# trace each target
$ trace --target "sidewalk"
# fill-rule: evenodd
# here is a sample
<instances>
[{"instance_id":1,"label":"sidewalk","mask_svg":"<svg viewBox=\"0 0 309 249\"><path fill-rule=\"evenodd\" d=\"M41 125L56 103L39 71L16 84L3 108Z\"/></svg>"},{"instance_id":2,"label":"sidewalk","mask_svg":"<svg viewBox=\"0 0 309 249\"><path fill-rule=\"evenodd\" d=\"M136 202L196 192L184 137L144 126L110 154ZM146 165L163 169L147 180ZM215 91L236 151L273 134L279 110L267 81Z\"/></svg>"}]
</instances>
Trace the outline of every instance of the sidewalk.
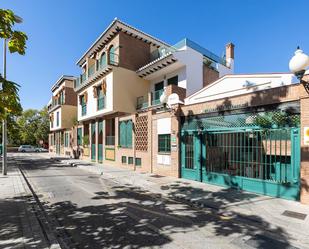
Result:
<instances>
[{"instance_id":1,"label":"sidewalk","mask_svg":"<svg viewBox=\"0 0 309 249\"><path fill-rule=\"evenodd\" d=\"M30 204L31 194L19 170L13 165L9 165L8 175L6 176L0 175L0 248L6 249L13 248L60 248L57 244L49 242L47 237L43 232L32 205Z\"/></svg>"},{"instance_id":2,"label":"sidewalk","mask_svg":"<svg viewBox=\"0 0 309 249\"><path fill-rule=\"evenodd\" d=\"M302 248L309 248L309 206L303 205L298 202L281 199L242 191L238 191L221 187L189 180L155 175L151 174L134 172L132 167L118 167L92 163L80 160L62 160L63 163L72 165L91 172L101 174L103 178L109 178L123 185L132 185L153 193L179 200L187 202L195 206L211 209L227 219L241 219L245 222L253 222L258 226L262 226L266 229L270 229L273 226L280 230L285 231L289 236L292 242Z\"/></svg>"}]
</instances>

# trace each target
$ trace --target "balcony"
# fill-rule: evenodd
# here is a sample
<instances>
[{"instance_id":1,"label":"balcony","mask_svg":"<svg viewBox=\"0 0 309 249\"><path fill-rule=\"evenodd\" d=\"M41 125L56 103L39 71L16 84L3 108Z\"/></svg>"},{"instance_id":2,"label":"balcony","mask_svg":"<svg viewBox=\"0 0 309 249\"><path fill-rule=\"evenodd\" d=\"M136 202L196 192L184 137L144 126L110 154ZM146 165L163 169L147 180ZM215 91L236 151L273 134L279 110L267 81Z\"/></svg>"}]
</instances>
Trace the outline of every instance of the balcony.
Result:
<instances>
[{"instance_id":1,"label":"balcony","mask_svg":"<svg viewBox=\"0 0 309 249\"><path fill-rule=\"evenodd\" d=\"M157 105L161 104L160 101L160 96L163 94L164 90L165 89L162 89L152 92L152 99L151 97L152 101L152 105Z\"/></svg>"},{"instance_id":2,"label":"balcony","mask_svg":"<svg viewBox=\"0 0 309 249\"><path fill-rule=\"evenodd\" d=\"M112 53L110 53L109 58L109 59L106 63L106 60L100 60L95 63L88 68L87 73L86 72L80 75L74 82L74 84L75 90L79 90L82 86L86 85L99 78L100 76L105 74L109 72L112 68L111 66L118 66L119 64L119 58L118 54Z\"/></svg>"},{"instance_id":3,"label":"balcony","mask_svg":"<svg viewBox=\"0 0 309 249\"><path fill-rule=\"evenodd\" d=\"M147 108L149 104L148 101L148 97L146 96L139 96L141 97L137 97L137 103L136 108L137 110L141 110Z\"/></svg>"},{"instance_id":4,"label":"balcony","mask_svg":"<svg viewBox=\"0 0 309 249\"><path fill-rule=\"evenodd\" d=\"M88 77L90 77L94 74L96 70L95 69L95 64L94 64L88 68Z\"/></svg>"},{"instance_id":5,"label":"balcony","mask_svg":"<svg viewBox=\"0 0 309 249\"><path fill-rule=\"evenodd\" d=\"M159 58L163 57L176 51L177 51L177 49L173 47L161 47L157 49L152 52L150 56L151 60L152 61L153 61Z\"/></svg>"}]
</instances>

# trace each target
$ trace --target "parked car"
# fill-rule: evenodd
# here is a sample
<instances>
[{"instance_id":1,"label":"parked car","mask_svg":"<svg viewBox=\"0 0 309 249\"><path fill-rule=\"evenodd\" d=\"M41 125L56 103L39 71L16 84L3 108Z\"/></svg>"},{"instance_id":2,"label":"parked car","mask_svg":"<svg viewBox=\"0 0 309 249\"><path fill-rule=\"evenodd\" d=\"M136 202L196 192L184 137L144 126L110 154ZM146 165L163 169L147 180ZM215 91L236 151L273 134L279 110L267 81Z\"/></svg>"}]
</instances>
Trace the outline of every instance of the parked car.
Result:
<instances>
[{"instance_id":1,"label":"parked car","mask_svg":"<svg viewBox=\"0 0 309 249\"><path fill-rule=\"evenodd\" d=\"M18 148L18 152L39 152L38 148L35 147L31 145L22 145Z\"/></svg>"},{"instance_id":2,"label":"parked car","mask_svg":"<svg viewBox=\"0 0 309 249\"><path fill-rule=\"evenodd\" d=\"M36 148L36 152L48 152L48 149L46 149L42 147L38 148Z\"/></svg>"}]
</instances>

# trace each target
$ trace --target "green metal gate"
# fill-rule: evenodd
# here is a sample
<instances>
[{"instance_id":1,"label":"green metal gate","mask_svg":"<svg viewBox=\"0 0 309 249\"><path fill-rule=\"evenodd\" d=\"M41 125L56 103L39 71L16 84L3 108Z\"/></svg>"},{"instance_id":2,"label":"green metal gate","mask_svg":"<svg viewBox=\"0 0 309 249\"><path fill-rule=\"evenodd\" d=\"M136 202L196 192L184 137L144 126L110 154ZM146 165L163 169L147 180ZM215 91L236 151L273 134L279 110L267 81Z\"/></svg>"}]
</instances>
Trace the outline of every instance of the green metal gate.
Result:
<instances>
[{"instance_id":1,"label":"green metal gate","mask_svg":"<svg viewBox=\"0 0 309 249\"><path fill-rule=\"evenodd\" d=\"M101 162L103 161L103 121L99 121L98 126L98 161Z\"/></svg>"},{"instance_id":2,"label":"green metal gate","mask_svg":"<svg viewBox=\"0 0 309 249\"><path fill-rule=\"evenodd\" d=\"M96 160L96 123L91 123L91 160L94 161Z\"/></svg>"},{"instance_id":3,"label":"green metal gate","mask_svg":"<svg viewBox=\"0 0 309 249\"><path fill-rule=\"evenodd\" d=\"M242 114L191 120L184 123L182 127L181 152L181 176L184 178L224 186L236 188L272 196L295 200L299 199L300 165L300 129L296 126L299 122L299 115L286 115L280 114L280 124L275 118L277 114L274 111L271 115L263 113L256 115ZM265 122L268 116L272 122L269 123Z\"/></svg>"}]
</instances>

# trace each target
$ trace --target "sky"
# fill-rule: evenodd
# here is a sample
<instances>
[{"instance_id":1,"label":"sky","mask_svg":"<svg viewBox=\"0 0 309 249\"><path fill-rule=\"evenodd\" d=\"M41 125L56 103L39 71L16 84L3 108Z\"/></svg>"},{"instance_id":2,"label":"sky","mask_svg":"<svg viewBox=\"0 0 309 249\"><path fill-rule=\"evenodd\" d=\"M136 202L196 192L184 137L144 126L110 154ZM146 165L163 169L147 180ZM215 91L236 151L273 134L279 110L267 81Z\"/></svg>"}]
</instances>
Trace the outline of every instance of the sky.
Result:
<instances>
[{"instance_id":1,"label":"sky","mask_svg":"<svg viewBox=\"0 0 309 249\"><path fill-rule=\"evenodd\" d=\"M115 17L170 44L174 44L186 37L194 41L220 56L224 53L226 44L232 41L235 45L235 73L288 72L288 63L298 45L309 55L308 15L309 1L285 0L232 0L160 1L95 0L1 0L0 8L10 9L23 18L23 23L17 25L16 29L24 31L28 36L26 56L10 53L7 57L7 78L21 85L20 94L23 109L34 108L39 109L48 103L51 95L51 87L62 74L77 76L81 71L75 63L112 21ZM3 55L1 47L0 52L1 59ZM1 71L3 65L0 60Z\"/></svg>"}]
</instances>

